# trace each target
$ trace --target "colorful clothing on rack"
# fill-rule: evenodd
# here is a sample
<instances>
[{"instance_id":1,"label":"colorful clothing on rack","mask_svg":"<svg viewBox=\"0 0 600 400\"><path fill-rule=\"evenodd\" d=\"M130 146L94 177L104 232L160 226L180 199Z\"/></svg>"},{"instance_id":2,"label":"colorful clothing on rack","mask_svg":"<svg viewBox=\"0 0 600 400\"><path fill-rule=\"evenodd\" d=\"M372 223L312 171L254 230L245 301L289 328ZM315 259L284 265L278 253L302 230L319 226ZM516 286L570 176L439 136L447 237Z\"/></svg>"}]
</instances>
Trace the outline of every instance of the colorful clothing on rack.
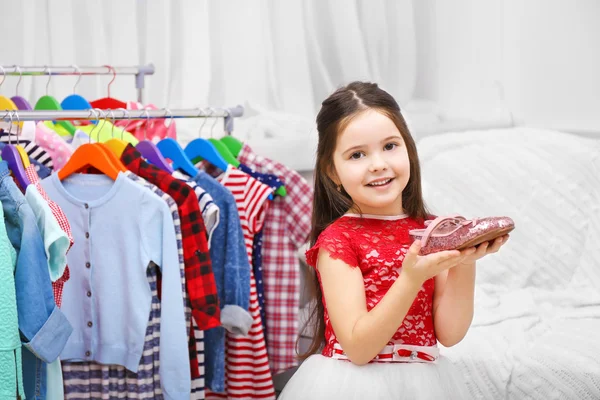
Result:
<instances>
[{"instance_id":1,"label":"colorful clothing on rack","mask_svg":"<svg viewBox=\"0 0 600 400\"><path fill-rule=\"evenodd\" d=\"M165 172L143 160L140 153L133 146L127 145L120 159L130 171L152 183L171 196L177 202L181 222L184 250L186 281L186 286L194 318L201 329L209 329L220 325L220 310L218 304L217 290L211 263L206 231L195 194L185 183L178 180ZM189 336L188 348L192 378L199 377L198 363L193 328ZM159 282L159 295L160 293L160 280Z\"/></svg>"},{"instance_id":2,"label":"colorful clothing on rack","mask_svg":"<svg viewBox=\"0 0 600 400\"><path fill-rule=\"evenodd\" d=\"M16 253L9 240L5 226L1 224L0 229L0 342L0 398L15 398L15 393L23 398L24 392L22 371L21 348L21 343L19 335L15 280ZM0 206L0 221L4 221L4 211Z\"/></svg>"},{"instance_id":3,"label":"colorful clothing on rack","mask_svg":"<svg viewBox=\"0 0 600 400\"><path fill-rule=\"evenodd\" d=\"M29 398L46 397L46 364L54 361L64 348L73 330L70 322L54 302L48 265L43 242L32 210L12 178L6 162L2 161L0 165L0 201L4 210L4 220L7 233L12 245L17 252L15 276L19 328L24 349L22 353L25 396Z\"/></svg>"},{"instance_id":4,"label":"colorful clothing on rack","mask_svg":"<svg viewBox=\"0 0 600 400\"><path fill-rule=\"evenodd\" d=\"M55 281L63 276L67 261L66 256L67 252L71 245L68 237L57 221L49 205L34 185L28 185L25 193L25 197L33 212L36 218L39 231L43 240L48 261L48 267L51 280ZM58 359L46 365L47 398L64 398L60 360ZM31 165L27 168L31 169Z\"/></svg>"},{"instance_id":5,"label":"colorful clothing on rack","mask_svg":"<svg viewBox=\"0 0 600 400\"><path fill-rule=\"evenodd\" d=\"M41 164L50 169L54 169L54 165L51 157L43 148L38 145L32 140L20 138L17 141L17 137L14 133L9 135L8 133L0 129L0 142L7 144L17 144L22 145L25 151L31 159L33 159L37 161Z\"/></svg>"},{"instance_id":6,"label":"colorful clothing on rack","mask_svg":"<svg viewBox=\"0 0 600 400\"><path fill-rule=\"evenodd\" d=\"M253 319L253 324L247 336L227 332L226 373L226 386L227 398L275 399L275 394L262 325L254 276L250 270L250 304L249 311ZM272 193L272 189L268 186L261 183L240 170L230 167L216 179L224 186L231 191L236 201L249 263L252 259L252 247L254 235L263 227L265 213L269 203L268 198ZM221 397L208 393L208 398Z\"/></svg>"},{"instance_id":7,"label":"colorful clothing on rack","mask_svg":"<svg viewBox=\"0 0 600 400\"><path fill-rule=\"evenodd\" d=\"M255 277L257 290L258 299L265 337L267 342L267 349L268 347L268 340L267 321L265 301L262 262L263 231L262 229L256 233L253 243L253 253L252 266ZM243 164L239 164L238 169L248 174L259 181L271 187L275 193L280 187L284 186L283 182L276 175L259 173L255 171Z\"/></svg>"},{"instance_id":8,"label":"colorful clothing on rack","mask_svg":"<svg viewBox=\"0 0 600 400\"><path fill-rule=\"evenodd\" d=\"M279 176L285 184L287 193L286 197L275 197L267 211L263 232L262 266L264 280L265 298L268 326L268 350L272 373L276 374L297 365L296 348L296 339L299 332L300 280L300 264L297 254L298 249L305 244L310 233L313 195L313 188L296 172L279 163L265 158L253 152L249 145L244 145L238 157L239 161L255 171Z\"/></svg>"},{"instance_id":9,"label":"colorful clothing on rack","mask_svg":"<svg viewBox=\"0 0 600 400\"><path fill-rule=\"evenodd\" d=\"M158 119L154 118L148 120L144 119L134 120L119 120L115 122L115 126L121 127L125 128L139 140L149 140L155 143L167 137L177 139L176 130L176 122L166 114L164 119ZM157 110L158 108L152 104L144 105L138 102L127 102L127 110Z\"/></svg>"},{"instance_id":10,"label":"colorful clothing on rack","mask_svg":"<svg viewBox=\"0 0 600 400\"><path fill-rule=\"evenodd\" d=\"M61 355L63 361L76 360L96 361L101 363L122 365L132 372L137 372L144 350L146 333L152 300L148 287L146 272L151 260L160 266L164 291L161 300L160 375L163 392L174 398L189 398L190 384L190 366L180 361L186 358L186 329L176 236L170 211L165 202L129 179L121 172L115 181L104 175L74 174L61 182L56 174L41 182L49 195L60 205L70 221L76 241L68 256L70 264L84 266L71 271L72 283L65 286L63 306L77 332L70 339ZM87 306L91 301L95 307ZM140 252L131 252L137 248Z\"/></svg>"},{"instance_id":11,"label":"colorful clothing on rack","mask_svg":"<svg viewBox=\"0 0 600 400\"><path fill-rule=\"evenodd\" d=\"M127 392L133 396L140 398L162 399L163 397L160 381L159 369L160 365L159 349L160 331L160 302L157 285L158 273L157 266L152 262L147 271L148 279L152 295L152 306L145 338L144 351L137 374L127 371L124 367L113 365L104 365L92 362L86 363L63 363L63 372L65 376L65 387L70 399L118 398ZM178 250L180 274L182 281L182 295L186 304L185 313L187 327L191 325L191 310L185 289L185 279L181 225L177 205L173 199L156 187L131 172L125 172L127 177L138 184L146 187L167 203L171 214L175 230ZM125 385L115 384L115 379L125 382Z\"/></svg>"},{"instance_id":12,"label":"colorful clothing on rack","mask_svg":"<svg viewBox=\"0 0 600 400\"><path fill-rule=\"evenodd\" d=\"M210 253L220 301L222 326L205 331L205 342L206 387L215 392L225 392L225 331L247 335L252 325L252 316L248 313L250 292L250 266L246 252L236 201L231 192L202 170L194 178L195 182L209 193L220 210L220 221L213 234Z\"/></svg>"},{"instance_id":13,"label":"colorful clothing on rack","mask_svg":"<svg viewBox=\"0 0 600 400\"><path fill-rule=\"evenodd\" d=\"M220 212L219 208L212 199L211 195L190 178L178 171L174 171L172 175L176 178L183 181L194 190L199 202L199 206L207 232L209 248L211 243L212 235L219 223L220 216Z\"/></svg>"},{"instance_id":14,"label":"colorful clothing on rack","mask_svg":"<svg viewBox=\"0 0 600 400\"><path fill-rule=\"evenodd\" d=\"M35 142L45 150L52 157L54 168L58 170L64 166L73 153L73 148L54 131L42 122L40 122L36 125Z\"/></svg>"},{"instance_id":15,"label":"colorful clothing on rack","mask_svg":"<svg viewBox=\"0 0 600 400\"><path fill-rule=\"evenodd\" d=\"M39 179L32 165L31 165L25 169L26 175L30 182L38 191L47 203L62 230L66 233L69 241L69 249L71 248L74 242L69 222L66 216L60 207L53 201L49 197L43 188ZM57 274L58 278L54 277L52 284L55 301L58 307L61 307L62 301L62 294L64 285L70 278L69 266L66 264L62 275Z\"/></svg>"}]
</instances>

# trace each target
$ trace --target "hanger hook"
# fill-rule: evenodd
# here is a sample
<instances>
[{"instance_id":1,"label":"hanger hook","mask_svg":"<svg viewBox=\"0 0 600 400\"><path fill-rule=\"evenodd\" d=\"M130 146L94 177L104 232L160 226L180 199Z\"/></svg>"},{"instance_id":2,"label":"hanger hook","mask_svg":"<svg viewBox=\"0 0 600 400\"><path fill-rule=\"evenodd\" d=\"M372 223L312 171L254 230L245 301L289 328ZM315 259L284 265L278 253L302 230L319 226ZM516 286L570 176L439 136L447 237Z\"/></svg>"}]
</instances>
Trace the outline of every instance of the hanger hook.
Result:
<instances>
[{"instance_id":1,"label":"hanger hook","mask_svg":"<svg viewBox=\"0 0 600 400\"><path fill-rule=\"evenodd\" d=\"M111 134L111 138L114 138L114 131L116 118L114 112L115 111L111 109L110 112L111 117L112 117L111 121L112 125Z\"/></svg>"},{"instance_id":2,"label":"hanger hook","mask_svg":"<svg viewBox=\"0 0 600 400\"><path fill-rule=\"evenodd\" d=\"M0 88L1 88L6 78L6 73L5 69L1 66L0 67L0 71L1 69L3 79L2 80L0 83Z\"/></svg>"},{"instance_id":3,"label":"hanger hook","mask_svg":"<svg viewBox=\"0 0 600 400\"><path fill-rule=\"evenodd\" d=\"M14 111L11 110L9 115L10 117L9 133L8 134L9 140L9 144L12 145L12 133L13 119L13 115Z\"/></svg>"},{"instance_id":4,"label":"hanger hook","mask_svg":"<svg viewBox=\"0 0 600 400\"><path fill-rule=\"evenodd\" d=\"M97 108L98 111L102 120L102 124L99 129L98 131L97 138L97 142L100 142L100 138L99 136L101 133L107 121L108 114L106 110L103 110L99 108Z\"/></svg>"},{"instance_id":5,"label":"hanger hook","mask_svg":"<svg viewBox=\"0 0 600 400\"><path fill-rule=\"evenodd\" d=\"M113 77L111 81L109 82L107 92L108 90L108 98L110 98L111 97L110 92L111 86L114 81L115 81L116 77L116 72L115 68L109 65L104 65L104 67L108 68L110 72L111 70L113 74Z\"/></svg>"},{"instance_id":6,"label":"hanger hook","mask_svg":"<svg viewBox=\"0 0 600 400\"><path fill-rule=\"evenodd\" d=\"M23 74L23 72L20 66L16 65L14 66L19 75L19 79L17 83L15 91L16 91L16 96L20 95L19 94L19 87L22 80Z\"/></svg>"},{"instance_id":7,"label":"hanger hook","mask_svg":"<svg viewBox=\"0 0 600 400\"><path fill-rule=\"evenodd\" d=\"M117 109L123 111L124 115L126 116L128 121L127 122L126 126L123 128L121 128L121 140L123 140L124 133L127 129L131 122L131 117L128 110L124 108Z\"/></svg>"},{"instance_id":8,"label":"hanger hook","mask_svg":"<svg viewBox=\"0 0 600 400\"><path fill-rule=\"evenodd\" d=\"M49 77L49 78L46 85L46 96L48 96L49 86L50 83L52 78L52 73L50 69L47 65L44 65L44 72L47 72Z\"/></svg>"},{"instance_id":9,"label":"hanger hook","mask_svg":"<svg viewBox=\"0 0 600 400\"><path fill-rule=\"evenodd\" d=\"M150 117L148 109L144 109L144 113L146 116L146 123L144 127L144 140L147 140L147 129L148 125L150 122Z\"/></svg>"},{"instance_id":10,"label":"hanger hook","mask_svg":"<svg viewBox=\"0 0 600 400\"><path fill-rule=\"evenodd\" d=\"M219 119L219 117L215 117L214 120L213 125L211 127L210 137L213 138L213 131L215 126Z\"/></svg>"},{"instance_id":11,"label":"hanger hook","mask_svg":"<svg viewBox=\"0 0 600 400\"><path fill-rule=\"evenodd\" d=\"M91 145L92 135L97 126L98 120L98 115L96 109L93 109L93 108L89 110L90 112L90 120L92 120L92 113L96 120L96 124L92 127L92 129L89 133L89 142Z\"/></svg>"},{"instance_id":12,"label":"hanger hook","mask_svg":"<svg viewBox=\"0 0 600 400\"><path fill-rule=\"evenodd\" d=\"M170 128L173 122L173 118L174 118L173 114L170 109L166 108L165 111L165 119L168 113L169 116L170 114L169 124L167 127L166 122L165 120L165 126L167 129Z\"/></svg>"},{"instance_id":13,"label":"hanger hook","mask_svg":"<svg viewBox=\"0 0 600 400\"><path fill-rule=\"evenodd\" d=\"M77 72L78 74L78 78L73 88L73 94L76 94L76 89L81 79L82 75L80 68L77 65L73 64L70 66L74 68L74 72Z\"/></svg>"},{"instance_id":14,"label":"hanger hook","mask_svg":"<svg viewBox=\"0 0 600 400\"><path fill-rule=\"evenodd\" d=\"M90 109L89 111L88 120L92 121L92 116L96 114L94 114L95 110L94 109ZM92 129L89 134L89 144L91 144L91 135L95 127L92 127Z\"/></svg>"},{"instance_id":15,"label":"hanger hook","mask_svg":"<svg viewBox=\"0 0 600 400\"><path fill-rule=\"evenodd\" d=\"M21 125L20 116L18 112L19 111L15 111L16 116L17 120L17 140L16 144L18 145L19 144L20 128Z\"/></svg>"},{"instance_id":16,"label":"hanger hook","mask_svg":"<svg viewBox=\"0 0 600 400\"><path fill-rule=\"evenodd\" d=\"M202 131L208 119L212 113L210 106L209 108L210 114L207 115L209 116L204 116L203 119L204 119L199 131L199 137L202 137ZM199 117L201 114L206 114L208 113L204 110L206 109L201 109L199 115L198 113Z\"/></svg>"}]
</instances>

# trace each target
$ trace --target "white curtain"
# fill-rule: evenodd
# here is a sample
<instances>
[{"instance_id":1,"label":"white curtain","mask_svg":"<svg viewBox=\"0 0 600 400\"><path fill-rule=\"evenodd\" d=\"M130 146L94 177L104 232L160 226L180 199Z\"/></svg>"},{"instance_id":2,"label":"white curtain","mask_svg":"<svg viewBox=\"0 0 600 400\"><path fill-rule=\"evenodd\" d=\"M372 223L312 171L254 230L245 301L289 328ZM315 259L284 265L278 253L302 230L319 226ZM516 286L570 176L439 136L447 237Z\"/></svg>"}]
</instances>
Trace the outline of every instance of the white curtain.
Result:
<instances>
[{"instance_id":1,"label":"white curtain","mask_svg":"<svg viewBox=\"0 0 600 400\"><path fill-rule=\"evenodd\" d=\"M146 79L145 102L170 108L246 105L250 116L254 110L269 110L313 119L322 100L337 87L357 79L375 81L392 93L401 104L412 97L416 79L415 44L412 0L285 0L222 0L218 1L198 0L151 1L137 0L0 0L1 13L0 34L3 46L0 55L0 65L111 65L120 66L153 63L157 73ZM76 92L92 99L106 96L110 76L82 78ZM23 77L18 94L34 101L46 92L46 77ZM111 95L122 100L135 100L136 94L133 76L118 76L111 88ZM72 92L76 77L55 77L50 81L49 92L59 100ZM18 77L8 77L0 90L0 94L13 95Z\"/></svg>"}]
</instances>

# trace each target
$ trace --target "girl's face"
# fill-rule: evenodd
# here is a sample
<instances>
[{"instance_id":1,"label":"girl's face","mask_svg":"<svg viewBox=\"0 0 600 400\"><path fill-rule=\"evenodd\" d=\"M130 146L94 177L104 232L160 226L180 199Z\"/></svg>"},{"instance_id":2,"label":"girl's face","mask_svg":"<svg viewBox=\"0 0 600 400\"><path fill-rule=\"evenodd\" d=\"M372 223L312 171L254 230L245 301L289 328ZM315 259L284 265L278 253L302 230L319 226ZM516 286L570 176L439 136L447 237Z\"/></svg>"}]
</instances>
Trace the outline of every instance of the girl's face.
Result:
<instances>
[{"instance_id":1,"label":"girl's face","mask_svg":"<svg viewBox=\"0 0 600 400\"><path fill-rule=\"evenodd\" d=\"M351 212L361 211L366 214L389 215L403 214L402 193L410 178L410 164L408 154L402 136L393 121L386 116L374 110L368 110L356 116L339 135L333 157L335 172L334 181L342 186L352 199L354 206Z\"/></svg>"}]
</instances>

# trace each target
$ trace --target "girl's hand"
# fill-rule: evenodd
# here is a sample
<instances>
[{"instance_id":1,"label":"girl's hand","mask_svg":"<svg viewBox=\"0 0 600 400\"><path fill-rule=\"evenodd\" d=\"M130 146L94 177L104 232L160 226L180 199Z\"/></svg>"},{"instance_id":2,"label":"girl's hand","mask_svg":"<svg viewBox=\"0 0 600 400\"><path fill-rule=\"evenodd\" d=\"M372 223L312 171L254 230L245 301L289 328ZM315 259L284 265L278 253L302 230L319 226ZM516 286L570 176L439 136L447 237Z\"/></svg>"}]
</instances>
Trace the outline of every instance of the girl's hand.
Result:
<instances>
[{"instance_id":1,"label":"girl's hand","mask_svg":"<svg viewBox=\"0 0 600 400\"><path fill-rule=\"evenodd\" d=\"M424 282L446 270L456 266L464 262L464 260L473 255L477 250L473 247L460 251L456 250L436 252L425 256L420 256L419 253L421 249L421 242L417 239L411 246L408 251L403 262L401 272L401 276L403 275L416 285L421 286Z\"/></svg>"},{"instance_id":2,"label":"girl's hand","mask_svg":"<svg viewBox=\"0 0 600 400\"><path fill-rule=\"evenodd\" d=\"M463 259L460 263L461 265L465 265L474 263L487 255L492 254L498 252L501 247L506 243L509 238L508 234L498 238L491 242L486 242L482 243L476 247L469 248L474 251L469 255Z\"/></svg>"}]
</instances>

